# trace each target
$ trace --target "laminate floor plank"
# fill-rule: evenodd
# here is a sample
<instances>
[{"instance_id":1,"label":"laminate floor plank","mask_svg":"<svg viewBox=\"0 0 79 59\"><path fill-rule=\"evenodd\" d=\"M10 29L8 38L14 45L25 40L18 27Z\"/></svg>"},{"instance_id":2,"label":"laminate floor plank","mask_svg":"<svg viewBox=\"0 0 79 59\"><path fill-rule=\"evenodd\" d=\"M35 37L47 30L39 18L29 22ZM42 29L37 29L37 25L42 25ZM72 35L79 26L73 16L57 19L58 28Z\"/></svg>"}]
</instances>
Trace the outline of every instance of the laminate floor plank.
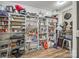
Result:
<instances>
[{"instance_id":1,"label":"laminate floor plank","mask_svg":"<svg viewBox=\"0 0 79 59\"><path fill-rule=\"evenodd\" d=\"M56 48L48 48L50 49L40 50L28 53L25 53L25 54L20 57L22 58L71 58L71 56L69 52L69 50L60 48L54 49Z\"/></svg>"}]
</instances>

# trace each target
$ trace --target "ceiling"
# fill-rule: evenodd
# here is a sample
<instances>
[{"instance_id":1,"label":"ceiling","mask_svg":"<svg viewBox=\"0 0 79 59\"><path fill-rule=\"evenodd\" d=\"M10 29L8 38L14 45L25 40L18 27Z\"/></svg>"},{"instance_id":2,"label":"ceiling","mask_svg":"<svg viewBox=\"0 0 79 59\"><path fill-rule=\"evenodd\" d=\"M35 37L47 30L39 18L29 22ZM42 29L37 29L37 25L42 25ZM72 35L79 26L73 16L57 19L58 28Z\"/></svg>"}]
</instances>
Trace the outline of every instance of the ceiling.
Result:
<instances>
[{"instance_id":1,"label":"ceiling","mask_svg":"<svg viewBox=\"0 0 79 59\"><path fill-rule=\"evenodd\" d=\"M46 9L46 10L50 10L50 11L56 10L57 9L60 10L64 8L67 7L73 3L71 1L66 1L63 5L59 5L57 4L57 1L9 1L9 2L7 1L6 3L18 3L18 4L22 4L22 5L31 6L36 8L40 8L40 9ZM4 4L5 2L3 2ZM2 3L2 2L1 3Z\"/></svg>"},{"instance_id":2,"label":"ceiling","mask_svg":"<svg viewBox=\"0 0 79 59\"><path fill-rule=\"evenodd\" d=\"M64 3L63 5L57 5L57 1L28 1L24 2L16 2L19 3L30 6L43 9L52 10L59 9L59 10L64 8L72 4L73 3L69 1Z\"/></svg>"}]
</instances>

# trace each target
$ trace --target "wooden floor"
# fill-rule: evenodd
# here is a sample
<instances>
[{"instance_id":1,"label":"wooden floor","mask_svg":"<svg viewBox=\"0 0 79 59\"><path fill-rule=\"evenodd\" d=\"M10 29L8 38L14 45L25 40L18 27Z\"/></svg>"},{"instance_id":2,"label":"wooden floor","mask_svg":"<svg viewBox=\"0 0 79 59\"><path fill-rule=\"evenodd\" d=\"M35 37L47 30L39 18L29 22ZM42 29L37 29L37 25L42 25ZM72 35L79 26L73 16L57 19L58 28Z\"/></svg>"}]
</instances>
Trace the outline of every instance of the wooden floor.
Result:
<instances>
[{"instance_id":1,"label":"wooden floor","mask_svg":"<svg viewBox=\"0 0 79 59\"><path fill-rule=\"evenodd\" d=\"M24 58L71 58L69 51L65 49L57 48L59 49L51 48L50 49L42 50L32 52L28 53L26 53L21 57Z\"/></svg>"}]
</instances>

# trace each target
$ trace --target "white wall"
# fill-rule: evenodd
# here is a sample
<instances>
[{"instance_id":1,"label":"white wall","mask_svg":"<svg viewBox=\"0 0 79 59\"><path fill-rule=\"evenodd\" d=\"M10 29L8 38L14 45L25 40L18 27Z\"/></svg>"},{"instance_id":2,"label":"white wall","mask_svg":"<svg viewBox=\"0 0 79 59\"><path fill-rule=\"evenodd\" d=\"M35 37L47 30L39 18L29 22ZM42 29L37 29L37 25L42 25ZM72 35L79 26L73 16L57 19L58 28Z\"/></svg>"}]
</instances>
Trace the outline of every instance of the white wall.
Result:
<instances>
[{"instance_id":1,"label":"white wall","mask_svg":"<svg viewBox=\"0 0 79 59\"><path fill-rule=\"evenodd\" d=\"M76 2L73 2L73 8L72 6L73 10L73 17L72 15L73 19L73 46L72 57L76 58L77 56L77 39L76 38L77 34L76 36L77 28L77 9Z\"/></svg>"},{"instance_id":2,"label":"white wall","mask_svg":"<svg viewBox=\"0 0 79 59\"><path fill-rule=\"evenodd\" d=\"M62 24L63 18L62 19L63 14L62 13L70 9L72 9L72 14L73 26L73 39L72 42L73 40L72 44L73 42L72 47L72 57L75 58L77 57L77 46L76 35L77 27L76 29L77 26L77 22L76 24L77 20L77 19L76 15L77 17L76 8L77 10L76 6L76 2L72 2L74 3L70 6L60 11L56 11L58 12L54 11L54 15L55 13L58 14L59 22L59 24Z\"/></svg>"}]
</instances>

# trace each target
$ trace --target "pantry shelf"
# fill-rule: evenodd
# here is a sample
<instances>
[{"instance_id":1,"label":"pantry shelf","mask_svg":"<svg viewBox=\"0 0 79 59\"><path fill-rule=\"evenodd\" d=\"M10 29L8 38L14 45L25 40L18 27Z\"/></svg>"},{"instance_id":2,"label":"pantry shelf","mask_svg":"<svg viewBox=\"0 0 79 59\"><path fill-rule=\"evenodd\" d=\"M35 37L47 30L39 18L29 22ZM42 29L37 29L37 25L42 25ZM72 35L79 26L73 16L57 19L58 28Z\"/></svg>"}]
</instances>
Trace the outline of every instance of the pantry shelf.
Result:
<instances>
[{"instance_id":1,"label":"pantry shelf","mask_svg":"<svg viewBox=\"0 0 79 59\"><path fill-rule=\"evenodd\" d=\"M25 15L18 14L14 13L9 13L9 20L10 18L9 23L9 29L10 33L9 31L10 35L10 42L11 46L10 47L9 45L10 49L9 53L11 54L13 50L19 49L23 47L24 47L23 51L25 51L25 27L26 29L25 25L26 27L25 22ZM18 36L17 37L17 35L18 35ZM21 51L20 50L20 52L21 52Z\"/></svg>"},{"instance_id":2,"label":"pantry shelf","mask_svg":"<svg viewBox=\"0 0 79 59\"><path fill-rule=\"evenodd\" d=\"M6 16L0 16L0 18L9 18Z\"/></svg>"},{"instance_id":3,"label":"pantry shelf","mask_svg":"<svg viewBox=\"0 0 79 59\"><path fill-rule=\"evenodd\" d=\"M17 23L22 22L24 23L25 21L22 20L11 20L11 22L19 22Z\"/></svg>"}]
</instances>

